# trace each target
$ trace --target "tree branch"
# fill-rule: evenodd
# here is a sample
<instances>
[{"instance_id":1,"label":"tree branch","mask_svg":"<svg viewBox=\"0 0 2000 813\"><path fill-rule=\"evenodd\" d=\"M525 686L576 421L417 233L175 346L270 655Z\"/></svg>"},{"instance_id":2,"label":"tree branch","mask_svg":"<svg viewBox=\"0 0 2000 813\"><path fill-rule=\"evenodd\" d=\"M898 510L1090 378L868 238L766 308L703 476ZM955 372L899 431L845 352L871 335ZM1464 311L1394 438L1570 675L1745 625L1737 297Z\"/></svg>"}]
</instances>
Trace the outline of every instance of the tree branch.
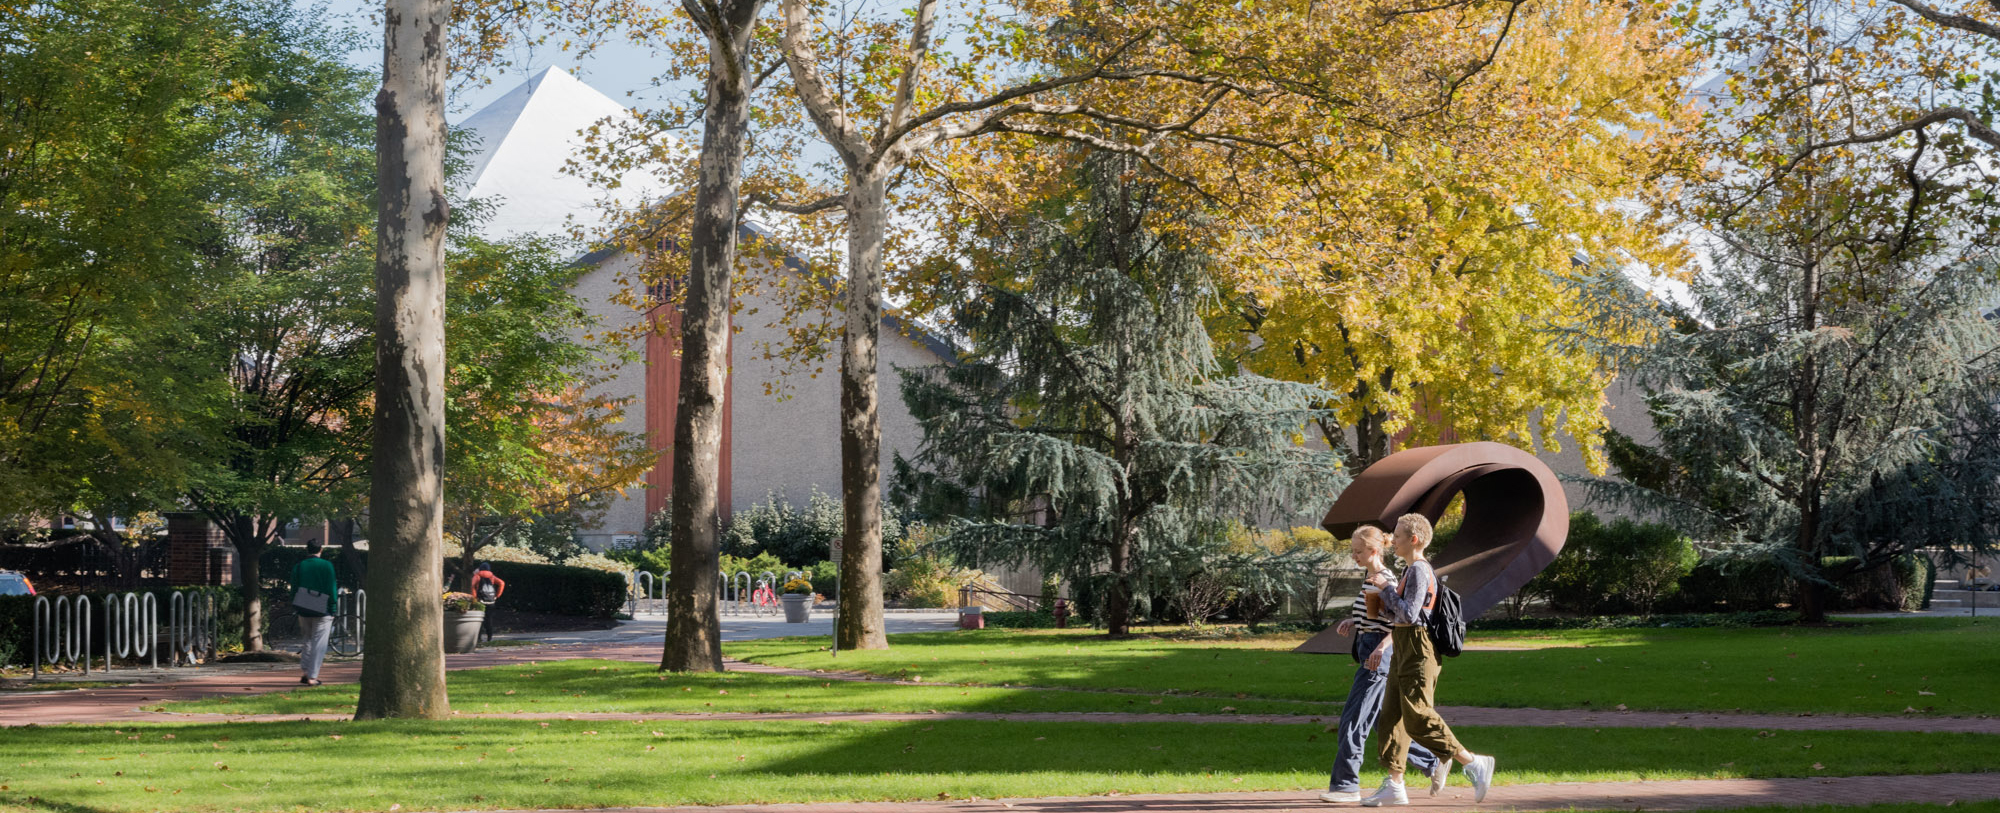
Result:
<instances>
[{"instance_id":1,"label":"tree branch","mask_svg":"<svg viewBox=\"0 0 2000 813\"><path fill-rule=\"evenodd\" d=\"M881 134L886 140L876 145L879 150L894 143L888 134L893 133L900 137L909 112L931 42L931 33L934 26L938 0L919 0L915 21L912 28L905 66L899 80L887 124Z\"/></svg>"},{"instance_id":2,"label":"tree branch","mask_svg":"<svg viewBox=\"0 0 2000 813\"><path fill-rule=\"evenodd\" d=\"M1916 0L1891 0L1931 22L1938 25L1980 35L2000 41L2000 27L1966 16L1946 13Z\"/></svg>"},{"instance_id":3,"label":"tree branch","mask_svg":"<svg viewBox=\"0 0 2000 813\"><path fill-rule=\"evenodd\" d=\"M846 194L831 195L806 204L792 204L779 201L764 193L757 193L750 197L749 203L754 206L758 206L795 215L809 215L845 205L847 201Z\"/></svg>"},{"instance_id":4,"label":"tree branch","mask_svg":"<svg viewBox=\"0 0 2000 813\"><path fill-rule=\"evenodd\" d=\"M790 68L800 100L824 137L842 156L851 170L860 170L872 156L866 142L859 136L851 119L830 90L818 64L818 54L808 30L808 12L804 0L784 0L782 6L784 28L781 40L783 55Z\"/></svg>"}]
</instances>

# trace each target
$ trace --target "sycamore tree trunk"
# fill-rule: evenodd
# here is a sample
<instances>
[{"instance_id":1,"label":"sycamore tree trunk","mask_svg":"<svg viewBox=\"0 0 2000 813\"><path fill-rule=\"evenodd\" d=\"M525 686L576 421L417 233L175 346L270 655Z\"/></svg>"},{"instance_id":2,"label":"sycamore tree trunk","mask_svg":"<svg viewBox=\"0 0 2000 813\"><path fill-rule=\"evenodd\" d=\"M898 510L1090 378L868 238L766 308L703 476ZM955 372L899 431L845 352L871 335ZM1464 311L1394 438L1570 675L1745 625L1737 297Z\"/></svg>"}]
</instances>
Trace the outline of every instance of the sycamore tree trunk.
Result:
<instances>
[{"instance_id":1,"label":"sycamore tree trunk","mask_svg":"<svg viewBox=\"0 0 2000 813\"><path fill-rule=\"evenodd\" d=\"M383 83L376 99L378 191L376 286L376 380L370 503L369 618L356 719L449 717L442 644L443 473L445 440L443 243L448 215L445 181L445 43L451 5L447 0L387 0Z\"/></svg>"},{"instance_id":2,"label":"sycamore tree trunk","mask_svg":"<svg viewBox=\"0 0 2000 813\"><path fill-rule=\"evenodd\" d=\"M689 269L681 328L681 367L673 441L670 552L671 570L667 586L668 622L661 669L679 672L723 671L718 603L720 539L719 478L725 378L728 371L728 319L737 243L738 210L752 87L748 56L750 36L762 3L740 0L715 6L688 6L708 35L710 60L699 176L689 244Z\"/></svg>"},{"instance_id":3,"label":"sycamore tree trunk","mask_svg":"<svg viewBox=\"0 0 2000 813\"><path fill-rule=\"evenodd\" d=\"M878 361L887 181L885 168L878 166L848 173L847 208L849 219L849 267L841 374L841 434L844 525L840 586L838 643L842 649L886 649L882 592L882 541Z\"/></svg>"}]
</instances>

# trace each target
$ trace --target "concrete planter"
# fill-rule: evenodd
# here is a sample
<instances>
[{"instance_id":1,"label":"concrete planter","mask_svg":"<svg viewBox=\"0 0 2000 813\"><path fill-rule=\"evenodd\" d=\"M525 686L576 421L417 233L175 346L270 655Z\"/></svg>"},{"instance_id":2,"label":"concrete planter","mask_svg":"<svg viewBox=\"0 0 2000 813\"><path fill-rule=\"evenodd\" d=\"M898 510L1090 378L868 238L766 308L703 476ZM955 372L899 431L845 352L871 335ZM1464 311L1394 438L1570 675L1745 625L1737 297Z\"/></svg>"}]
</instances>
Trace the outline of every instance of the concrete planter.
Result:
<instances>
[{"instance_id":1,"label":"concrete planter","mask_svg":"<svg viewBox=\"0 0 2000 813\"><path fill-rule=\"evenodd\" d=\"M484 610L461 612L445 611L443 615L443 636L444 650L448 653L459 654L472 652L477 647L479 635L484 619Z\"/></svg>"},{"instance_id":2,"label":"concrete planter","mask_svg":"<svg viewBox=\"0 0 2000 813\"><path fill-rule=\"evenodd\" d=\"M782 595L786 623L805 623L809 620L811 596L806 594L787 594Z\"/></svg>"}]
</instances>

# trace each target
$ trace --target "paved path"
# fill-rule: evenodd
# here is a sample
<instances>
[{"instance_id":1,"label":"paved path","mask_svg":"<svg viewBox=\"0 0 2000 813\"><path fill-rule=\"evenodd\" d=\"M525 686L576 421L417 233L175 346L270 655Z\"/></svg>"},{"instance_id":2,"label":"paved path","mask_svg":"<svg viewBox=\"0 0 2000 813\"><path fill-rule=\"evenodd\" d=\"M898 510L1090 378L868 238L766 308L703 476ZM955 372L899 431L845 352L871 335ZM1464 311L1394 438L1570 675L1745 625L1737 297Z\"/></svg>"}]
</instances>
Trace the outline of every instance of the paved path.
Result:
<instances>
[{"instance_id":1,"label":"paved path","mask_svg":"<svg viewBox=\"0 0 2000 813\"><path fill-rule=\"evenodd\" d=\"M1681 811L1775 805L1860 804L1918 801L1937 803L2000 799L2000 773L1811 779L1707 780L1529 784L1495 787L1481 805L1472 805L1469 788L1453 787L1434 800L1420 792L1412 796L1410 809L1439 811L1618 810ZM848 803L659 808L606 808L598 813L997 813L1127 813L1135 810L1162 813L1284 813L1288 811L1360 810L1356 805L1324 805L1311 792L1263 792L1228 794L1120 795L984 800L960 800L905 803Z\"/></svg>"}]
</instances>

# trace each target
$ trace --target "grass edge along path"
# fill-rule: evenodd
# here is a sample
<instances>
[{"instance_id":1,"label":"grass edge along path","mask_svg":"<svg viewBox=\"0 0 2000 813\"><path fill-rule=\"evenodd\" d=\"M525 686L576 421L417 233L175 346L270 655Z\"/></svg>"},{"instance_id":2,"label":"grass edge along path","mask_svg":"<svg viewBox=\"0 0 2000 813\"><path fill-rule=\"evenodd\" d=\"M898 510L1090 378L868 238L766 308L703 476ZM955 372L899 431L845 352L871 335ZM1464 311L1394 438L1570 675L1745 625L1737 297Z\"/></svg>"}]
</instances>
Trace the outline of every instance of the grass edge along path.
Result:
<instances>
[{"instance_id":1,"label":"grass edge along path","mask_svg":"<svg viewBox=\"0 0 2000 813\"><path fill-rule=\"evenodd\" d=\"M130 810L339 810L531 808L890 801L1104 794L1311 790L1322 787L1335 746L1332 736L1312 728L1148 723L1116 726L965 721L818 724L769 722L684 725L597 721L450 720L349 723L299 722L229 725L51 726L0 730L0 809ZM1991 767L2000 737L1958 734L1466 727L1464 738L1501 757L1501 786L1550 782L1757 778L1963 773ZM306 766L325 782L301 782L300 766Z\"/></svg>"}]
</instances>

